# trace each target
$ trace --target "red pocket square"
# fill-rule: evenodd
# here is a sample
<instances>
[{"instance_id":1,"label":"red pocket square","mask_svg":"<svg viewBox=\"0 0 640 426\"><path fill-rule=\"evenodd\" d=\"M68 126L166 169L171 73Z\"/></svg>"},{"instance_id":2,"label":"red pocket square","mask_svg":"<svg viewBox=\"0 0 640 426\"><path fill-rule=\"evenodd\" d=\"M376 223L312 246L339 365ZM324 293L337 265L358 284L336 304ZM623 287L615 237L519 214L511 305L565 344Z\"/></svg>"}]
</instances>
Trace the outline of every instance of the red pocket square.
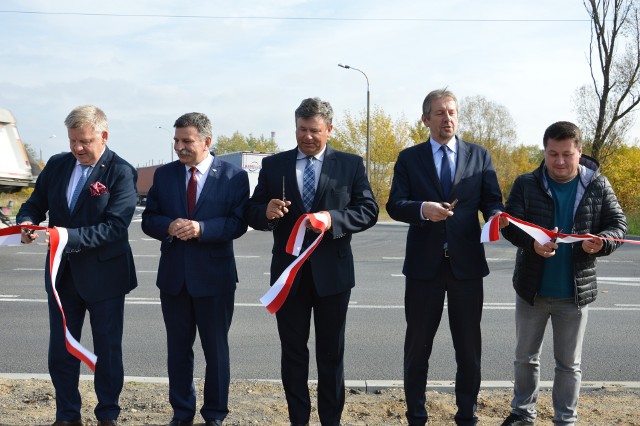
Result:
<instances>
[{"instance_id":1,"label":"red pocket square","mask_svg":"<svg viewBox=\"0 0 640 426\"><path fill-rule=\"evenodd\" d=\"M97 181L95 183L91 184L89 188L90 190L90 195L93 196L99 196L108 192L107 188L101 183Z\"/></svg>"}]
</instances>

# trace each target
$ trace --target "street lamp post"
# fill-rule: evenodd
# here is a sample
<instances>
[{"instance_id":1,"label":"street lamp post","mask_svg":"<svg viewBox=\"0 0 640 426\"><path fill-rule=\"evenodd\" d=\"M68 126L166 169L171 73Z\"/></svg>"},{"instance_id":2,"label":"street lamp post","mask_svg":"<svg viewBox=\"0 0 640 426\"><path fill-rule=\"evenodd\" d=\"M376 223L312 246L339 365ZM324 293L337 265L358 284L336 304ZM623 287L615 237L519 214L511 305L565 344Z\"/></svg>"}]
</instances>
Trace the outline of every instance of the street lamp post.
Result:
<instances>
[{"instance_id":1,"label":"street lamp post","mask_svg":"<svg viewBox=\"0 0 640 426\"><path fill-rule=\"evenodd\" d=\"M173 163L174 159L174 143L172 139L171 144L171 160ZM171 134L172 132L168 129L159 125L155 127L163 130L164 130Z\"/></svg>"},{"instance_id":2,"label":"street lamp post","mask_svg":"<svg viewBox=\"0 0 640 426\"><path fill-rule=\"evenodd\" d=\"M369 81L367 76L362 70L346 65L342 64L338 64L338 66L347 69L352 69L357 71L361 73L365 77L367 85L367 124L366 147L366 168L365 166L367 176L369 176L370 166L370 94Z\"/></svg>"},{"instance_id":3,"label":"street lamp post","mask_svg":"<svg viewBox=\"0 0 640 426\"><path fill-rule=\"evenodd\" d=\"M42 149L42 145L41 144L39 155L39 160L41 164L43 161ZM46 139L52 139L58 137L54 134L53 134L47 137L49 138Z\"/></svg>"}]
</instances>

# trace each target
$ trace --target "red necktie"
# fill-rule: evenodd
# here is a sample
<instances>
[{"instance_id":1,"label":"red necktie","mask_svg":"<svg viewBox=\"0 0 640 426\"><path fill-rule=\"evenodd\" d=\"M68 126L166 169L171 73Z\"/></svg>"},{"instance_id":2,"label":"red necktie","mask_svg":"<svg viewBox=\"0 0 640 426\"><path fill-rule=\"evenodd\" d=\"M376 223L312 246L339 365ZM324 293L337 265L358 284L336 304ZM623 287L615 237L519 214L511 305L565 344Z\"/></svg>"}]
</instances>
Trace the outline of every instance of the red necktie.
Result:
<instances>
[{"instance_id":1,"label":"red necktie","mask_svg":"<svg viewBox=\"0 0 640 426\"><path fill-rule=\"evenodd\" d=\"M196 174L197 168L192 166L190 169L191 175L188 183L187 190L187 200L188 214L189 218L191 218L195 209L196 204L197 184Z\"/></svg>"}]
</instances>

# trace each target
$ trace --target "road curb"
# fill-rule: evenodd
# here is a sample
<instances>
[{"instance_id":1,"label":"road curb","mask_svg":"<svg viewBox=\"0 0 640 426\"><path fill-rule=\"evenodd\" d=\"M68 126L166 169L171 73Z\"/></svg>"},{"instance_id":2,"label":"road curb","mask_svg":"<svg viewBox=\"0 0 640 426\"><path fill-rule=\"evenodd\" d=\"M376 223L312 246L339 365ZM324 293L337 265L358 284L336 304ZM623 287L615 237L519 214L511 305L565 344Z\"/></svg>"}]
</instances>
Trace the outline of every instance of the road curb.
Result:
<instances>
[{"instance_id":1,"label":"road curb","mask_svg":"<svg viewBox=\"0 0 640 426\"><path fill-rule=\"evenodd\" d=\"M346 380L345 383L346 388L365 393L376 393L385 389L403 388L403 380ZM587 390L606 389L610 390L615 389L640 389L640 382L626 381L587 381L581 383L581 390ZM28 380L32 379L41 380L50 380L50 376L46 374L12 373L0 373L0 379L15 380ZM125 382L168 384L168 377L163 377L124 376ZM481 381L481 390L488 390L509 389L513 388L513 381ZM430 381L427 386L427 390L438 391L454 391L455 385L455 381ZM281 380L277 379L240 379L231 381L235 383L250 382L281 384ZM540 389L552 389L553 385L553 381L542 381L540 384ZM94 375L80 375L80 381L93 381ZM308 383L317 384L317 380L312 380Z\"/></svg>"}]
</instances>

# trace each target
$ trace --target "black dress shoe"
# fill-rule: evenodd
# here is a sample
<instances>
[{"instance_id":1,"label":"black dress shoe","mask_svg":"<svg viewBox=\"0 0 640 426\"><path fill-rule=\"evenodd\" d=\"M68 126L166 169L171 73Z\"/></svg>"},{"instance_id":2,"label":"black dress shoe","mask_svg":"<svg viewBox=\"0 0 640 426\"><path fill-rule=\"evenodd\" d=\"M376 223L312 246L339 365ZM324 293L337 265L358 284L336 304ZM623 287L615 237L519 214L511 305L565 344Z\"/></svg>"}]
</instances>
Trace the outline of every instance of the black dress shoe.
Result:
<instances>
[{"instance_id":1,"label":"black dress shoe","mask_svg":"<svg viewBox=\"0 0 640 426\"><path fill-rule=\"evenodd\" d=\"M534 421L524 416L513 413L511 413L504 421L501 426L530 426L534 425Z\"/></svg>"},{"instance_id":2,"label":"black dress shoe","mask_svg":"<svg viewBox=\"0 0 640 426\"><path fill-rule=\"evenodd\" d=\"M69 421L61 420L57 420L51 425L54 426L83 426L83 422L81 420Z\"/></svg>"},{"instance_id":3,"label":"black dress shoe","mask_svg":"<svg viewBox=\"0 0 640 426\"><path fill-rule=\"evenodd\" d=\"M169 426L193 426L193 420L177 420L173 419L168 425Z\"/></svg>"},{"instance_id":4,"label":"black dress shoe","mask_svg":"<svg viewBox=\"0 0 640 426\"><path fill-rule=\"evenodd\" d=\"M208 420L205 422L205 426L222 426L223 422L223 420L217 419L211 419L213 420Z\"/></svg>"},{"instance_id":5,"label":"black dress shoe","mask_svg":"<svg viewBox=\"0 0 640 426\"><path fill-rule=\"evenodd\" d=\"M99 420L98 422L98 426L118 426L117 420Z\"/></svg>"}]
</instances>

